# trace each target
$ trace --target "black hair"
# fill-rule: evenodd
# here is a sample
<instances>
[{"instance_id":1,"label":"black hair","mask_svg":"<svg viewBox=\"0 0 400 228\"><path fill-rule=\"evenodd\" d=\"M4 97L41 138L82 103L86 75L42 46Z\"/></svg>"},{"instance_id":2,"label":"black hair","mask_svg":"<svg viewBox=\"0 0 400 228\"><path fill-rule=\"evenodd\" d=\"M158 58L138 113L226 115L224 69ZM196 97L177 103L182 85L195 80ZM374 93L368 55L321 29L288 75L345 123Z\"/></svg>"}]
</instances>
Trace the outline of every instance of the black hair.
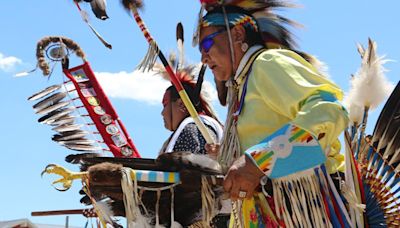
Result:
<instances>
[{"instance_id":1,"label":"black hair","mask_svg":"<svg viewBox=\"0 0 400 228\"><path fill-rule=\"evenodd\" d=\"M193 84L186 82L182 82L182 85L189 97L197 112L201 112L203 111L203 107L202 106L199 98L195 91L195 84ZM175 86L172 85L165 90L170 92L170 96L171 102L174 102L180 98L180 96Z\"/></svg>"}]
</instances>

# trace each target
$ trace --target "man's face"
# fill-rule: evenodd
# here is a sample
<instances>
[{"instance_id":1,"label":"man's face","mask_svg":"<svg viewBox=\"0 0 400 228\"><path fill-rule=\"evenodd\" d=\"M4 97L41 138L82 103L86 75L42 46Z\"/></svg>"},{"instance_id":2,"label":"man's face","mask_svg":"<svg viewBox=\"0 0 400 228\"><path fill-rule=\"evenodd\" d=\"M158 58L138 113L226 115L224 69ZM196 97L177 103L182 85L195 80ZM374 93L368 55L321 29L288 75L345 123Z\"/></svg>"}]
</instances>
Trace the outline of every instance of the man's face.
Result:
<instances>
[{"instance_id":1,"label":"man's face","mask_svg":"<svg viewBox=\"0 0 400 228\"><path fill-rule=\"evenodd\" d=\"M211 70L217 80L222 81L227 81L231 77L232 73L232 67L231 56L228 37L227 32L223 30L219 27L210 26L201 29L200 34L200 44L202 58L202 62L208 66ZM208 41L211 46L207 52L207 48L203 48L202 43L206 43Z\"/></svg>"}]
</instances>

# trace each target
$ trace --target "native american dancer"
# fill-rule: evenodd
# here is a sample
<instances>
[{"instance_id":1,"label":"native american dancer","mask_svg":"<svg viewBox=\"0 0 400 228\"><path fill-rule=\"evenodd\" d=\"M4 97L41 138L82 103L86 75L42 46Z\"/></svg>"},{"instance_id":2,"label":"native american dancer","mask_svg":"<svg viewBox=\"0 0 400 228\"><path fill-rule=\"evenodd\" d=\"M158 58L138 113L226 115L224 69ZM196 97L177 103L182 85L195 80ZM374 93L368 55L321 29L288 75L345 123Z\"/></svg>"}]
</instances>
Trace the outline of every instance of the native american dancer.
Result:
<instances>
[{"instance_id":1,"label":"native american dancer","mask_svg":"<svg viewBox=\"0 0 400 228\"><path fill-rule=\"evenodd\" d=\"M110 215L111 210L114 215L126 216L129 221L134 220L130 225L145 226L164 224L168 226L180 227L180 225L189 226L196 222L196 226L202 226L205 213L209 213L208 219L212 219L215 214L210 212L215 208L201 209L208 199L202 193L207 192L213 198L214 193L204 186L201 173L207 172L194 173L181 167L175 168L168 166L170 160L176 159L185 160L185 156L191 157L187 163L196 163L196 159L202 161L202 167L210 158L199 156L192 157L188 154L206 154L204 147L206 141L193 121L179 96L175 87L171 86L166 90L163 100L164 108L162 113L165 123L165 127L174 132L161 149L161 155L157 164L140 159L132 160L97 157L95 154L80 154L67 156L66 160L73 163L80 163L82 172L72 174L59 166L53 165L46 167L45 172L61 174L65 177L53 182L63 185L57 190L66 190L71 186L73 178L81 178L85 180L83 193L82 203L93 205L94 209L92 214L101 218L103 224L115 224ZM89 103L85 107L100 131L105 128L100 134L105 141L120 131L111 134L107 129L110 125L114 126L114 114L109 116L110 123L105 123L102 117L112 110L104 98L100 99L100 95L105 95L97 90L98 84L94 75L90 74L88 63L68 70L66 60L69 55L59 55L64 62L63 66L64 72L77 88L71 92L77 91L79 96L73 101L80 99L82 103ZM205 68L201 70L197 82L194 80L195 66L185 67L183 61L176 62L177 76L195 107L202 121L208 129L215 142L219 142L222 138L222 126L216 118L210 103L206 98L210 96L202 87ZM82 145L83 136L76 136L78 133L73 123L58 123L73 111L55 118L52 111L64 108L58 106L62 99L47 102L48 97L55 90L50 88L33 95L30 100L39 99L44 96L44 100L38 104L46 103L46 107L33 107L38 109L40 114L50 113L49 117L42 118L45 123L55 123L56 127L61 127L65 130L56 139L69 147L73 146L81 150L86 146L88 151L101 149ZM53 37L39 42L38 50L47 49L47 44L60 42L54 52L64 52L64 43L77 45L67 38ZM42 51L37 51L41 54L39 66L44 69L46 74L50 74L49 68L45 61ZM131 167L136 171L125 171L128 176L135 175L128 172L134 172L136 176L135 181L124 178L124 166ZM226 224L230 216L224 215L213 221L213 224ZM124 151L110 142L110 149L117 156ZM182 171L188 173L185 178L183 173L181 185L179 174L165 171ZM140 198L137 188L131 184L136 181L141 183ZM166 73L161 66L157 65L158 73L165 77ZM168 184L146 185L142 186L144 182L159 182ZM136 203L125 200L131 195L137 198ZM83 210L70 210L65 213L83 213ZM181 151L182 154L168 156L168 153ZM212 174L221 174L220 169L215 168ZM83 51L76 47L78 55L84 56ZM95 111L100 107L105 109L103 114ZM95 164L107 161L117 164ZM211 166L219 167L218 163L212 161ZM39 111L48 107L52 109L45 112ZM143 172L136 170L137 168L148 169ZM90 89L93 93L82 92ZM100 101L95 104L89 100ZM87 88L95 84L96 88ZM106 201L105 205L97 201ZM143 217L137 215L143 211ZM116 145L123 148L127 145ZM229 208L225 213L229 214ZM215 203L209 206L214 207Z\"/></svg>"},{"instance_id":2,"label":"native american dancer","mask_svg":"<svg viewBox=\"0 0 400 228\"><path fill-rule=\"evenodd\" d=\"M175 87L172 85L166 89L162 102L164 107L162 113L165 128L173 132L163 145L160 151L160 155L165 153L184 152L190 152L196 154L207 154L205 147L206 141L199 130L183 103ZM197 82L194 80L195 66L184 66L183 61L178 62L171 54L170 61L170 65L178 70L176 74L184 88L199 115L201 120L207 128L215 142L220 142L222 139L222 126L212 108L209 91L202 85L205 69L203 66L197 78ZM198 191L187 191L187 189L177 186L175 190L175 216L177 222L184 226L188 226L196 222L201 223L202 214L199 210L201 203L201 192L199 188ZM214 220L214 222L227 223L230 211L229 208L222 212L229 214L225 216L218 216L218 221ZM164 77L168 78L168 75L160 64L156 64L155 69ZM216 154L208 154L208 156L216 159ZM190 204L183 204L178 202L192 201ZM178 56L184 56L180 52Z\"/></svg>"},{"instance_id":3,"label":"native american dancer","mask_svg":"<svg viewBox=\"0 0 400 228\"><path fill-rule=\"evenodd\" d=\"M322 76L315 66L309 63L310 58L302 53L293 51L293 43L286 28L282 26L287 20L272 13L270 9L286 5L278 1L233 1L239 8L215 5L210 1L204 1L208 13L200 23L200 48L204 62L213 70L222 103L228 99L229 109L225 138L219 158L224 168L223 172L216 164L201 172L206 175L227 173L224 186L233 199L241 198L234 203L232 224L241 227L264 226L303 227L331 227L399 225L398 197L399 185L398 115L400 107L397 98L400 90L398 86L387 103L376 126L373 136L365 138L363 132L370 103L366 102L356 105L364 107L364 117L361 126L359 121L352 121L353 130L345 139L351 170L346 169L346 183L340 186L341 192L337 191L329 174L343 169L343 157L337 153L340 147L336 137L347 125L347 113L337 101L342 96L340 89ZM133 225L146 224L141 221L138 209L140 192L136 189L136 183L147 181L149 176L138 170L140 162L133 162L134 171L119 167L107 172L110 177L103 179L96 174L109 170L97 166L84 173L71 176L80 177L94 185L99 182L98 190L105 186L117 188L118 192L106 194L106 189L96 192L110 197L123 191L123 213ZM165 59L143 24L134 5L137 1L124 1L132 11L151 46L149 54L158 54L165 65ZM157 189L156 216L156 227L160 224L161 190L174 188L170 186ZM364 65L374 65L372 52L360 49ZM163 153L159 160L165 166L152 169L166 171L165 162L171 153ZM182 161L186 164L197 163L183 155L178 159L172 157L173 162ZM155 56L149 55L144 65L151 66ZM128 167L130 160L111 159ZM178 183L177 179L158 178L169 183ZM87 165L95 160L90 158L81 160ZM225 80L229 88L229 96L225 96ZM365 205L367 219L360 216ZM176 227L175 218L171 216L171 226ZM191 182L182 175L182 184ZM206 192L203 181L201 177L202 193ZM199 177L191 174L189 179L193 180ZM115 183L104 184L114 179ZM256 189L260 182L263 188ZM167 67L168 74L174 73ZM276 48L282 50L265 50ZM174 195L172 190L170 200Z\"/></svg>"},{"instance_id":4,"label":"native american dancer","mask_svg":"<svg viewBox=\"0 0 400 228\"><path fill-rule=\"evenodd\" d=\"M274 7L288 6L281 1L244 1L202 1L202 8L206 8L208 12L204 17L200 13L198 40L203 63L208 65L219 85L220 98L224 104L224 88L220 85L225 82L228 88L228 113L224 138L218 159L227 170L223 188L230 194L232 200L241 199L234 203L232 224L241 227L348 227L354 225L354 216L350 217L346 207L330 175L343 170L343 156L338 154L340 146L337 138L349 124L348 112L338 101L342 99L343 93L335 84L330 81L311 63L307 55L294 51L293 42L288 31L283 25L290 21L275 14L271 11ZM395 172L391 172L390 187L398 191L398 179L392 179ZM398 223L398 211L385 219L388 224L394 219ZM398 202L394 195L388 193L383 195L389 197L392 203ZM261 182L263 193L258 187ZM390 209L397 208L390 204ZM360 183L358 189L363 187ZM392 160L397 162L397 157ZM350 197L346 197L348 203Z\"/></svg>"}]
</instances>

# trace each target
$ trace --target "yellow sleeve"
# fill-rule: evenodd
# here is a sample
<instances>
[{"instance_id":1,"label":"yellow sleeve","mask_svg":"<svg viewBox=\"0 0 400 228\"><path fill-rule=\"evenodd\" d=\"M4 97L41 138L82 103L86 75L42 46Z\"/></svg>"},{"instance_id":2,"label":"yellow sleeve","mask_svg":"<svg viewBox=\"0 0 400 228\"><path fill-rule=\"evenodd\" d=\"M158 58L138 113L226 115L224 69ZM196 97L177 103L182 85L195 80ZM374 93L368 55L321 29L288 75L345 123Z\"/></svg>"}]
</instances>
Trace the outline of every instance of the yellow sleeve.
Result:
<instances>
[{"instance_id":1,"label":"yellow sleeve","mask_svg":"<svg viewBox=\"0 0 400 228\"><path fill-rule=\"evenodd\" d=\"M348 115L345 109L337 100L341 100L343 95L342 91L333 83L326 78L318 74L317 70L300 56L293 52L288 50L268 50L259 56L255 61L252 67L256 78L256 89L267 105L269 105L273 110L290 119L292 124L296 125L311 133L316 138L320 137L319 142L322 148L324 149L336 142L339 135L346 127L348 123ZM329 154L335 157L339 152L337 150L336 154Z\"/></svg>"}]
</instances>

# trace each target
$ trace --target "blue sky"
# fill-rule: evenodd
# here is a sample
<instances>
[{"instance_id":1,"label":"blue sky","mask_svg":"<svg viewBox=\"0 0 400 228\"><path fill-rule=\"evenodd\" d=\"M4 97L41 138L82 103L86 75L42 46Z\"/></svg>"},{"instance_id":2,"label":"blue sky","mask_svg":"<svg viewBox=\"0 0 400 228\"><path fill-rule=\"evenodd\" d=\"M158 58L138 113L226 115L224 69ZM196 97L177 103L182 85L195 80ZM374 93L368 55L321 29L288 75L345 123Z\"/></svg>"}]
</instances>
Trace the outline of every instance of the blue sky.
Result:
<instances>
[{"instance_id":1,"label":"blue sky","mask_svg":"<svg viewBox=\"0 0 400 228\"><path fill-rule=\"evenodd\" d=\"M23 78L12 77L16 72L32 69L36 64L35 54L36 42L44 36L53 35L63 35L75 40L83 48L94 71L98 73L100 80L142 156L154 158L169 133L163 126L160 102L163 90L168 84L152 76L137 75L132 73L147 49L146 41L134 22L116 1L108 1L108 13L111 19L104 22L97 20L91 14L91 22L113 47L111 51L103 47L82 21L78 12L71 0L43 0L37 1L16 0L12 1L0 1L0 99L1 103L0 116L2 131L0 139L1 145L0 186L0 221L27 217L39 223L64 224L64 216L46 217L30 217L30 211L84 208L79 202L78 190L80 183L67 192L58 192L51 187L49 180L40 178L41 171L48 163L57 163L76 171L78 167L66 165L63 158L72 152L59 146L50 140L52 133L51 128L37 123L37 117L26 98L45 87L62 82L62 73L57 69L49 80L41 75L39 71ZM356 49L356 43L360 42L366 45L369 36L378 43L378 53L396 61L387 63L385 67L389 70L386 74L390 81L395 82L399 81L400 69L400 33L398 29L400 1L394 0L383 0L375 3L359 0L341 1L298 1L303 7L282 12L287 16L303 24L305 28L293 30L297 37L300 49L317 56L328 65L330 77L347 92L350 75L356 72L360 64L360 58ZM190 41L199 7L198 0L184 0L156 1L146 1L145 11L141 14L151 33L165 53L175 49L175 27L177 22L181 21L185 28L185 40ZM186 56L191 63L199 62L200 57L197 48L192 48L190 42L185 42ZM71 216L70 225L83 226L86 220L81 216ZM370 123L376 120L380 108L370 114ZM225 119L225 110L216 105L221 118ZM211 81L212 77L211 73L207 72L206 78ZM370 124L367 131L371 133L374 126ZM72 65L81 63L77 59Z\"/></svg>"}]
</instances>

